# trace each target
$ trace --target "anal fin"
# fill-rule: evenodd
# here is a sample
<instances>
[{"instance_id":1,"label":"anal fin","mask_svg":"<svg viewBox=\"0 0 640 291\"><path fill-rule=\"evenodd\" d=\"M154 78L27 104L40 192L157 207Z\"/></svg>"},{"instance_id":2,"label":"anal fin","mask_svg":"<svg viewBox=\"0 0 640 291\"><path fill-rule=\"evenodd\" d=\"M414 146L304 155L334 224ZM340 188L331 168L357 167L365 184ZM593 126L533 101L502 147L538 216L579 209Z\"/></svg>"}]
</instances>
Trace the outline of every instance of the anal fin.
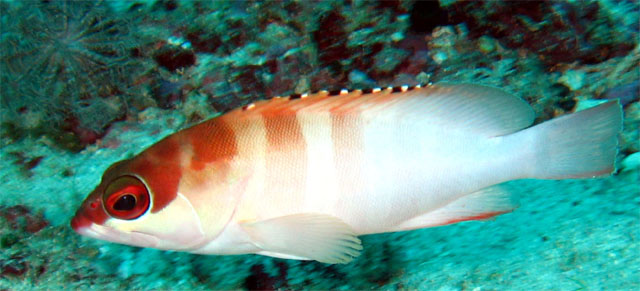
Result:
<instances>
[{"instance_id":1,"label":"anal fin","mask_svg":"<svg viewBox=\"0 0 640 291\"><path fill-rule=\"evenodd\" d=\"M492 186L459 198L448 204L440 208L405 221L396 227L394 231L410 230L451 224L464 221L475 220L484 220L502 214L510 212L517 207L517 203L513 200L512 195L507 191L505 186Z\"/></svg>"},{"instance_id":2,"label":"anal fin","mask_svg":"<svg viewBox=\"0 0 640 291\"><path fill-rule=\"evenodd\" d=\"M316 260L320 262L332 264L349 262L359 255L362 248L361 242L349 225L335 217L322 214L296 214L248 223L242 223L241 227L246 231L254 244L263 250L260 254L278 257Z\"/></svg>"}]
</instances>

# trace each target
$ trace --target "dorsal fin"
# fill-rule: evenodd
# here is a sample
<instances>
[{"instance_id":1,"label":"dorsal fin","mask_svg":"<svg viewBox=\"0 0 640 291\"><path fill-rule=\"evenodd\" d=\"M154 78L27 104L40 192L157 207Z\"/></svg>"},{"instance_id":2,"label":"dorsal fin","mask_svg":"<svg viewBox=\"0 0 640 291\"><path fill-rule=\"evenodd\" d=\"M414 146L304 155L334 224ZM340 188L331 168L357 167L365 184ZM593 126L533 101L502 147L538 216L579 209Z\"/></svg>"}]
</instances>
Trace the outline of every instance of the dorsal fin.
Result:
<instances>
[{"instance_id":1,"label":"dorsal fin","mask_svg":"<svg viewBox=\"0 0 640 291\"><path fill-rule=\"evenodd\" d=\"M336 110L340 109L341 105L350 103L357 104L371 102L382 103L392 94L401 93L422 88L422 85L412 86L403 85L394 87L349 90L345 89L328 91L324 90L319 91L309 94L295 94L285 97L277 96L269 99L256 101L234 110L228 113L238 113L242 111L247 113L262 114L267 111L278 111L285 108L289 109L288 112L294 112L300 110Z\"/></svg>"},{"instance_id":2,"label":"dorsal fin","mask_svg":"<svg viewBox=\"0 0 640 291\"><path fill-rule=\"evenodd\" d=\"M230 118L247 118L253 116L276 116L280 114L289 114L321 112L330 112L334 114L370 113L382 116L386 114L392 114L394 118L413 118L419 122L431 122L444 127L467 129L474 132L491 136L499 136L517 131L531 125L534 118L534 113L530 106L523 100L499 89L480 85L466 84L457 85L439 84L424 87L420 86L411 87L407 86L379 89L363 90L320 91L314 94L289 97L278 97L253 103L229 112L225 117Z\"/></svg>"}]
</instances>

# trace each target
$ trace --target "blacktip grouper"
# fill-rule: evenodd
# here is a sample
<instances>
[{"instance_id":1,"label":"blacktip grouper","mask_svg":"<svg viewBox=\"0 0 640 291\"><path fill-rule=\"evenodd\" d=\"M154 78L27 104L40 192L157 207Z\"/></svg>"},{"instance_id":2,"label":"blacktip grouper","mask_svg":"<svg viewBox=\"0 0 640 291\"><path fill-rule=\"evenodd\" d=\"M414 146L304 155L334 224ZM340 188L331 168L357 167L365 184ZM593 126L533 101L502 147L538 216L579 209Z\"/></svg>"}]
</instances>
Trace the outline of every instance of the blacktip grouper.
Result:
<instances>
[{"instance_id":1,"label":"blacktip grouper","mask_svg":"<svg viewBox=\"0 0 640 291\"><path fill-rule=\"evenodd\" d=\"M106 170L99 185L86 199L71 222L73 229L81 235L129 245L204 254L258 254L283 258L313 260L328 263L348 263L363 250L358 235L410 230L488 218L514 210L515 205L509 192L497 184L516 179L558 179L591 178L610 174L613 170L622 118L621 105L613 101L533 126L534 112L525 101L499 89L477 85L437 85L319 93L259 101L170 135L132 158L116 163Z\"/></svg>"}]
</instances>

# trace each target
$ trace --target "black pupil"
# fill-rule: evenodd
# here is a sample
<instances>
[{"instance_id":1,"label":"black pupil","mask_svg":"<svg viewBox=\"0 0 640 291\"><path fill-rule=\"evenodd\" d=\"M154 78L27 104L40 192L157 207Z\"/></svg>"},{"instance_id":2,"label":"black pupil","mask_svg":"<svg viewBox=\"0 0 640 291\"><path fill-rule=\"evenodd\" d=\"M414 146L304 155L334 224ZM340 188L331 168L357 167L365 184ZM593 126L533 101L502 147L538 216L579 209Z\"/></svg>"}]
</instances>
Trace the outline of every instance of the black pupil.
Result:
<instances>
[{"instance_id":1,"label":"black pupil","mask_svg":"<svg viewBox=\"0 0 640 291\"><path fill-rule=\"evenodd\" d=\"M127 194L120 197L113 206L114 209L120 211L126 211L131 210L135 207L136 203L136 200L134 196L130 194Z\"/></svg>"}]
</instances>

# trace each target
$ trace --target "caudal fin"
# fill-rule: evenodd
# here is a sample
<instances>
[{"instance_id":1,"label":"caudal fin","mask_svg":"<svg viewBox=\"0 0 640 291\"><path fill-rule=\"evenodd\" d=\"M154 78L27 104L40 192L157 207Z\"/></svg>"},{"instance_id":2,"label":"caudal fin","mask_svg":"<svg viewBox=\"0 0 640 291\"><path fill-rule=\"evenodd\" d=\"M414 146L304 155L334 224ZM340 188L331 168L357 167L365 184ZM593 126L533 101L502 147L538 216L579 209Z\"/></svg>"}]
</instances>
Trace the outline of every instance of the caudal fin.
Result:
<instances>
[{"instance_id":1,"label":"caudal fin","mask_svg":"<svg viewBox=\"0 0 640 291\"><path fill-rule=\"evenodd\" d=\"M546 179L590 178L609 174L614 171L614 163L617 151L618 139L618 134L621 130L622 124L622 110L618 101L612 101L592 108L557 118L525 130L535 135L536 144L531 157L533 164L531 178Z\"/></svg>"}]
</instances>

